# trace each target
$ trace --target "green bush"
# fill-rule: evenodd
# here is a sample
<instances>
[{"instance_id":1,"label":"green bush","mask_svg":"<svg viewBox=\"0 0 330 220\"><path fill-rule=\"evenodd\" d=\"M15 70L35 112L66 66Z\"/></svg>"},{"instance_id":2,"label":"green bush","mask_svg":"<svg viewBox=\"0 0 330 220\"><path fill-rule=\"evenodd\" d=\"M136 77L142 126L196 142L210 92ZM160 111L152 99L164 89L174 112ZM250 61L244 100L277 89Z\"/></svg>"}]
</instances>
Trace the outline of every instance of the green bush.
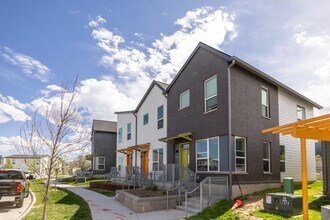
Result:
<instances>
[{"instance_id":1,"label":"green bush","mask_svg":"<svg viewBox=\"0 0 330 220\"><path fill-rule=\"evenodd\" d=\"M158 186L153 184L152 184L148 186L147 185L146 190L153 191L157 191L158 190Z\"/></svg>"}]
</instances>

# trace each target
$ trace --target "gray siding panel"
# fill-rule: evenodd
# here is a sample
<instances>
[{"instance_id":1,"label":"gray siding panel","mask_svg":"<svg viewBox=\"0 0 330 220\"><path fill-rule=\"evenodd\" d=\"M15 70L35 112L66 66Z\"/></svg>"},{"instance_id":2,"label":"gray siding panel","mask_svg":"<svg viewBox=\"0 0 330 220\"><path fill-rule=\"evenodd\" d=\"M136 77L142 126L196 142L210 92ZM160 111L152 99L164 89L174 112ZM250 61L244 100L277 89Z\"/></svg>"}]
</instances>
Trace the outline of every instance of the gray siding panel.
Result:
<instances>
[{"instance_id":1,"label":"gray siding panel","mask_svg":"<svg viewBox=\"0 0 330 220\"><path fill-rule=\"evenodd\" d=\"M224 136L221 136L219 139L220 157L220 171L229 171L229 157L228 140L228 135Z\"/></svg>"}]
</instances>

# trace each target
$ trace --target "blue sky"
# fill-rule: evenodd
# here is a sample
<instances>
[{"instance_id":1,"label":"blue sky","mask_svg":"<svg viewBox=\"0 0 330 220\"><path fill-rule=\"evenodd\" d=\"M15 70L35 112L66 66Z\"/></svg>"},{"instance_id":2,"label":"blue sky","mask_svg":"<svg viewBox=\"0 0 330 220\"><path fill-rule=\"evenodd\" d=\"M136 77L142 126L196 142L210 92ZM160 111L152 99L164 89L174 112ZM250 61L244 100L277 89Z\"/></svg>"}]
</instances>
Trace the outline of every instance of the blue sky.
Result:
<instances>
[{"instance_id":1,"label":"blue sky","mask_svg":"<svg viewBox=\"0 0 330 220\"><path fill-rule=\"evenodd\" d=\"M5 155L15 152L10 142L17 138L18 128L28 117L31 110L41 105L50 105L58 92L58 86L63 82L71 82L77 74L79 78L79 96L77 103L87 113L86 124L90 123L93 118L109 120L115 120L114 111L133 109L153 78L169 83L200 40L229 54L239 57L324 106L323 113L330 111L330 87L327 83L330 79L330 15L327 11L330 7L329 1L210 1L185 0L179 1L52 1L10 1L5 0L0 3L0 154Z\"/></svg>"}]
</instances>

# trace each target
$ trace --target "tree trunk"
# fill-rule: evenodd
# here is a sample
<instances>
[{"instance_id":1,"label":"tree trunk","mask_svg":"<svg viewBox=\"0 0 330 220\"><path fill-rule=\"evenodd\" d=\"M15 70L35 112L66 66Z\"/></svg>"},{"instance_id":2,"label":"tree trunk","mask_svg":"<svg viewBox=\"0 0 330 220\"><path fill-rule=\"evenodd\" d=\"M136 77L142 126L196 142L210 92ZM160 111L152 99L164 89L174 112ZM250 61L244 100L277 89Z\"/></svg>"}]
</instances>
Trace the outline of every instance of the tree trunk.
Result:
<instances>
[{"instance_id":1,"label":"tree trunk","mask_svg":"<svg viewBox=\"0 0 330 220\"><path fill-rule=\"evenodd\" d=\"M44 195L44 200L43 215L42 220L46 220L47 209L48 199L49 190L50 186L51 173L52 169L51 171L52 164L52 160L51 158L51 162L49 171L47 179L46 188L45 197Z\"/></svg>"}]
</instances>

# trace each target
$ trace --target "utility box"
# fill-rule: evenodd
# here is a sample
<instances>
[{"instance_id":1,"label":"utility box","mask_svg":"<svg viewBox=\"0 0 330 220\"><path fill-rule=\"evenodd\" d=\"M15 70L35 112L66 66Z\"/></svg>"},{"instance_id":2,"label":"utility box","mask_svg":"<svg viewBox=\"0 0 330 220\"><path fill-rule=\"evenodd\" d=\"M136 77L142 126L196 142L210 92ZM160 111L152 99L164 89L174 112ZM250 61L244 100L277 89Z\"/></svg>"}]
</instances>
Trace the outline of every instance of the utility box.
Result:
<instances>
[{"instance_id":1,"label":"utility box","mask_svg":"<svg viewBox=\"0 0 330 220\"><path fill-rule=\"evenodd\" d=\"M284 189L284 193L290 194L294 194L293 178L289 177L285 177L283 180Z\"/></svg>"},{"instance_id":2,"label":"utility box","mask_svg":"<svg viewBox=\"0 0 330 220\"><path fill-rule=\"evenodd\" d=\"M301 195L297 195L284 193L268 193L264 195L263 203L264 207L265 210L271 213L294 216L294 215L298 215L302 214L302 197Z\"/></svg>"}]
</instances>

